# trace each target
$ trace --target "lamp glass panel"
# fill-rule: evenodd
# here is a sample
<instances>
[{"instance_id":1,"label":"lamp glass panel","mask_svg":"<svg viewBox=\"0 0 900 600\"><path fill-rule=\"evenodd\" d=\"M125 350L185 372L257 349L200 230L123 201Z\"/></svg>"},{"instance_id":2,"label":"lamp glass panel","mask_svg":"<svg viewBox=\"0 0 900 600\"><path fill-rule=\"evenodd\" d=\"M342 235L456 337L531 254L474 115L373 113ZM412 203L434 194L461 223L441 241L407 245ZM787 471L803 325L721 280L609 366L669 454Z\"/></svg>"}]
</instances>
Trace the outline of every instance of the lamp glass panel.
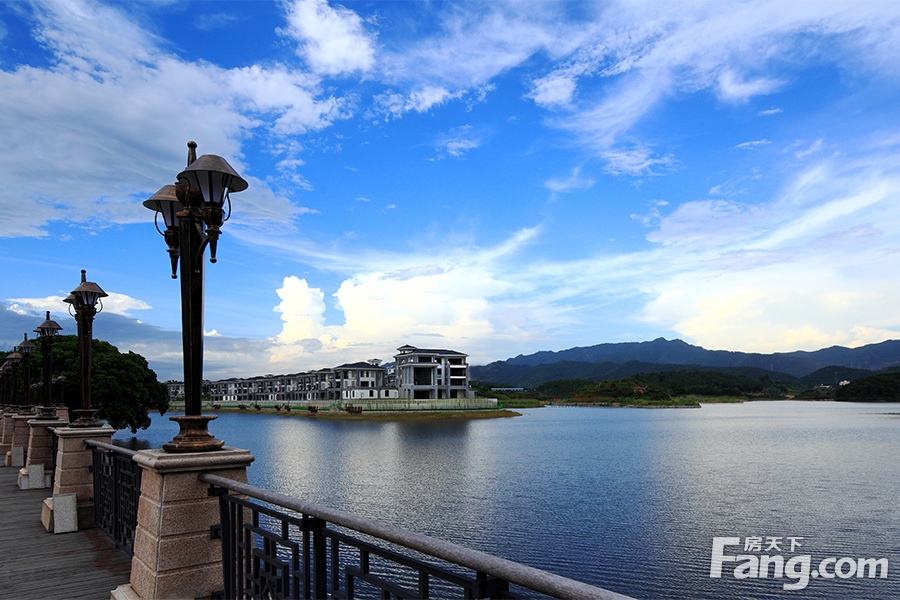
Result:
<instances>
[{"instance_id":1,"label":"lamp glass panel","mask_svg":"<svg viewBox=\"0 0 900 600\"><path fill-rule=\"evenodd\" d=\"M232 176L226 173L214 171L198 171L197 174L198 183L205 203L220 206L224 203L224 199Z\"/></svg>"},{"instance_id":2,"label":"lamp glass panel","mask_svg":"<svg viewBox=\"0 0 900 600\"><path fill-rule=\"evenodd\" d=\"M159 201L159 211L162 215L167 228L178 227L177 216L178 212L184 208L182 206L179 202Z\"/></svg>"},{"instance_id":3,"label":"lamp glass panel","mask_svg":"<svg viewBox=\"0 0 900 600\"><path fill-rule=\"evenodd\" d=\"M91 306L95 305L99 297L99 293L95 292L87 291L82 291L78 293L81 306Z\"/></svg>"}]
</instances>

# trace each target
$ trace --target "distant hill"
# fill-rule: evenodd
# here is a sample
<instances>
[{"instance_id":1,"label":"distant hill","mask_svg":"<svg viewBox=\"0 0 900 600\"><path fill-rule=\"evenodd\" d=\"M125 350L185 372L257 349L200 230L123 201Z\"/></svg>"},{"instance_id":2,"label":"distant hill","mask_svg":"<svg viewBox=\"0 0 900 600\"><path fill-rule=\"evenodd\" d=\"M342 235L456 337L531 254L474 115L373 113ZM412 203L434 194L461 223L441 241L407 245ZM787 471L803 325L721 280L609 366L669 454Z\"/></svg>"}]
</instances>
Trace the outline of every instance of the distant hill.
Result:
<instances>
[{"instance_id":1,"label":"distant hill","mask_svg":"<svg viewBox=\"0 0 900 600\"><path fill-rule=\"evenodd\" d=\"M544 351L470 368L471 379L496 382L512 386L532 387L559 379L620 379L642 372L647 373L671 370L716 370L757 378L767 374L772 381L783 381L815 374L822 380L815 383L832 385L843 379L856 380L863 374L852 371L876 371L900 365L900 341L892 340L853 349L836 346L812 352L803 351L767 354L709 350L678 340L657 339L647 342L608 343L559 351ZM851 369L843 371L834 367Z\"/></svg>"}]
</instances>

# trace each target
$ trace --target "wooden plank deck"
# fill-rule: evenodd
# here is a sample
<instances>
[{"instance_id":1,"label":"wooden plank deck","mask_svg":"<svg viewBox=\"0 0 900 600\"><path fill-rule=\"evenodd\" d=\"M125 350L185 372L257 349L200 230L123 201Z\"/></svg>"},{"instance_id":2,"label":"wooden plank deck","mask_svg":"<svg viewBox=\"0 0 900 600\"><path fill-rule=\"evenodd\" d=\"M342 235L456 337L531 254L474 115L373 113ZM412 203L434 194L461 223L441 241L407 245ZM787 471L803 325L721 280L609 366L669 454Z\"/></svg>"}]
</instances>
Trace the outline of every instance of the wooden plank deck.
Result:
<instances>
[{"instance_id":1,"label":"wooden plank deck","mask_svg":"<svg viewBox=\"0 0 900 600\"><path fill-rule=\"evenodd\" d=\"M19 490L17 486L17 468L0 467L0 598L22 600L107 600L114 588L129 582L131 558L97 528L57 535L46 532L40 522L42 501L52 494L52 490Z\"/></svg>"}]
</instances>

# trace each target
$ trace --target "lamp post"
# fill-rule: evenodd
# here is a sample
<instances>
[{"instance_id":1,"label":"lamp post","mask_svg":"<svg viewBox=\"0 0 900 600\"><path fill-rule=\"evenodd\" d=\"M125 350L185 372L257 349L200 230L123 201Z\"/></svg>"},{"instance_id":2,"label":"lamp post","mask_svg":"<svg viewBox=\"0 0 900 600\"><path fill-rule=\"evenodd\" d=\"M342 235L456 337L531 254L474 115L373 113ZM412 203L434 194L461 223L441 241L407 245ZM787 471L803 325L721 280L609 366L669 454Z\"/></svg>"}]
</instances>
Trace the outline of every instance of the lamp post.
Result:
<instances>
[{"instance_id":1,"label":"lamp post","mask_svg":"<svg viewBox=\"0 0 900 600\"><path fill-rule=\"evenodd\" d=\"M0 367L0 401L5 405L11 405L12 403L9 397L7 387L9 363L5 360Z\"/></svg>"},{"instance_id":2,"label":"lamp post","mask_svg":"<svg viewBox=\"0 0 900 600\"><path fill-rule=\"evenodd\" d=\"M97 305L100 298L109 296L96 283L86 281L86 271L81 269L81 282L70 294L65 300L70 306L70 311L74 310L78 333L81 399L80 408L74 411L77 417L69 426L74 427L97 427L102 424L96 418L97 410L91 408L92 333L92 326L95 315L102 310L102 301L98 310Z\"/></svg>"},{"instance_id":3,"label":"lamp post","mask_svg":"<svg viewBox=\"0 0 900 600\"><path fill-rule=\"evenodd\" d=\"M42 402L43 406L48 407L52 404L50 392L51 388L52 356L52 349L54 337L62 328L59 324L50 319L50 311L46 311L46 320L33 331L38 333L42 341L42 360L43 379Z\"/></svg>"},{"instance_id":4,"label":"lamp post","mask_svg":"<svg viewBox=\"0 0 900 600\"><path fill-rule=\"evenodd\" d=\"M18 367L22 358L20 354L14 350L7 358L11 365L12 377L11 398L14 403L21 404L21 399L18 390Z\"/></svg>"},{"instance_id":5,"label":"lamp post","mask_svg":"<svg viewBox=\"0 0 900 600\"><path fill-rule=\"evenodd\" d=\"M198 452L216 450L225 444L208 433L208 422L217 417L202 415L203 319L203 303L204 255L207 245L210 250L210 262L215 263L220 228L231 212L230 192L241 192L249 186L222 157L211 155L196 156L196 143L191 140L188 144L187 168L176 176L176 184L164 186L143 204L156 213L155 220L159 231L158 216L162 215L166 228L163 232L171 262L172 278L177 278L177 267L180 262L181 279L182 327L185 400L185 416L169 418L179 423L180 431L171 441L162 446L167 452ZM223 209L227 200L228 213Z\"/></svg>"},{"instance_id":6,"label":"lamp post","mask_svg":"<svg viewBox=\"0 0 900 600\"><path fill-rule=\"evenodd\" d=\"M15 349L22 355L22 361L24 365L25 377L23 386L25 391L25 405L31 405L31 384L30 361L30 356L35 347L34 343L27 339L27 333L23 333L24 339Z\"/></svg>"}]
</instances>

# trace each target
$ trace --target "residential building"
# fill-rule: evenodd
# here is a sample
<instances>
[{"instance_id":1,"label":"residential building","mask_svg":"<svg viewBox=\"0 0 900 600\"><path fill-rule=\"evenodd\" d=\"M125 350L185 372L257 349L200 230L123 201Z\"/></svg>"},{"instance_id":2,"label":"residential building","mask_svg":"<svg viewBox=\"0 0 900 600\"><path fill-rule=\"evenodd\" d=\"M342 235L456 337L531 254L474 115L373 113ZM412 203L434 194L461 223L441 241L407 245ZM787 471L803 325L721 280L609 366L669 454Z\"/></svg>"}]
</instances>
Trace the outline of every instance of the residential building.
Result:
<instances>
[{"instance_id":1,"label":"residential building","mask_svg":"<svg viewBox=\"0 0 900 600\"><path fill-rule=\"evenodd\" d=\"M469 387L467 355L452 350L422 349L406 345L399 348L393 365L382 366L380 360L344 364L331 368L285 375L269 375L204 382L204 392L212 403L264 404L346 404L383 399L406 399L429 400L475 398ZM183 397L183 382L168 382L170 398Z\"/></svg>"},{"instance_id":2,"label":"residential building","mask_svg":"<svg viewBox=\"0 0 900 600\"><path fill-rule=\"evenodd\" d=\"M469 388L467 355L453 350L435 349L420 349L410 345L406 345L398 348L398 354L394 356L397 386L401 398L412 399L434 399L471 398L475 395Z\"/></svg>"}]
</instances>

